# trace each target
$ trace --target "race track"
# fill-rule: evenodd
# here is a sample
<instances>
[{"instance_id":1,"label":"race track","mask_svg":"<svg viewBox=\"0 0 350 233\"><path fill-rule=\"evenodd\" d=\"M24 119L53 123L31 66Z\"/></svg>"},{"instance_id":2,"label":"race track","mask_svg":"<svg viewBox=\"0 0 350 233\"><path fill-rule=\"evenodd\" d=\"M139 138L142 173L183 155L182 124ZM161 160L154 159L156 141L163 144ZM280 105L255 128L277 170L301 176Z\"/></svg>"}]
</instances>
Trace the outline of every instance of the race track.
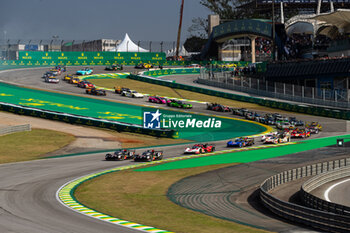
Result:
<instances>
[{"instance_id":1,"label":"race track","mask_svg":"<svg viewBox=\"0 0 350 233\"><path fill-rule=\"evenodd\" d=\"M124 165L131 165L133 161L107 162L103 160L105 154L92 154L80 156L49 159L18 163L0 165L0 175L5 178L0 180L0 203L1 209L0 232L32 233L91 232L137 232L135 231L92 219L74 212L63 206L55 199L56 190L65 183L75 178L102 170ZM206 203L216 200L224 205L212 210L209 207L207 215L211 211L215 211L217 216L236 221L235 217L225 203L236 206L234 210L241 216L243 223L250 224L245 220L249 220L251 216L255 216L254 220L261 219L255 224L260 226L259 222L264 222L275 230L288 230L295 229L294 226L275 220L256 211L247 200L251 193L252 189L268 176L282 169L286 169L286 163L296 167L297 161L292 157L287 156L270 161L253 163L236 166L239 170L225 169L221 171L214 171L214 177L209 173L202 176L210 180L206 188L202 182L195 184L198 180L188 179L185 188L192 186L191 191L197 188L202 192L209 192L219 187L224 192L201 198ZM82 94L83 90L63 82L57 85L44 83L40 76L47 68L30 70L4 71L0 72L0 80L36 88L53 90L68 93ZM328 122L337 128L323 131L319 136L335 135L344 130L344 122L339 120L297 115L302 120L311 119ZM182 155L185 145L163 147L166 158ZM145 100L130 99L109 93L105 99L109 99L140 104L146 104ZM195 112L209 113L202 104L194 104ZM226 148L226 141L215 142L217 150ZM299 156L309 161L316 159L316 155L304 156ZM194 209L200 206L197 201L188 201ZM235 195L226 196L221 193L230 193ZM246 205L250 206L249 210L244 209ZM176 191L181 193L181 188ZM215 181L216 185L210 185ZM95 69L96 74L100 71ZM79 68L68 68L74 70ZM223 115L228 115L223 113L217 113ZM236 211L238 209L244 211Z\"/></svg>"}]
</instances>

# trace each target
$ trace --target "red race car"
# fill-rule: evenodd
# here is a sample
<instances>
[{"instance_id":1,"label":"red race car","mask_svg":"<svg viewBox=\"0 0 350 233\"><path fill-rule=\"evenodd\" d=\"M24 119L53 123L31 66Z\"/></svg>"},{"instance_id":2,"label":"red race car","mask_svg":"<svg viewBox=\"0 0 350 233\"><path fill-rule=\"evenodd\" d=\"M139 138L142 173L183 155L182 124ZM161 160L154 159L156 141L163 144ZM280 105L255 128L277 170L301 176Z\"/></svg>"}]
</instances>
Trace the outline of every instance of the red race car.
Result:
<instances>
[{"instance_id":1,"label":"red race car","mask_svg":"<svg viewBox=\"0 0 350 233\"><path fill-rule=\"evenodd\" d=\"M304 138L309 137L311 136L311 132L308 130L296 129L295 131L294 129L291 133L291 138Z\"/></svg>"},{"instance_id":2,"label":"red race car","mask_svg":"<svg viewBox=\"0 0 350 233\"><path fill-rule=\"evenodd\" d=\"M196 154L207 153L214 152L215 150L215 146L206 144L195 144L194 146L186 148L184 152L184 154Z\"/></svg>"}]
</instances>

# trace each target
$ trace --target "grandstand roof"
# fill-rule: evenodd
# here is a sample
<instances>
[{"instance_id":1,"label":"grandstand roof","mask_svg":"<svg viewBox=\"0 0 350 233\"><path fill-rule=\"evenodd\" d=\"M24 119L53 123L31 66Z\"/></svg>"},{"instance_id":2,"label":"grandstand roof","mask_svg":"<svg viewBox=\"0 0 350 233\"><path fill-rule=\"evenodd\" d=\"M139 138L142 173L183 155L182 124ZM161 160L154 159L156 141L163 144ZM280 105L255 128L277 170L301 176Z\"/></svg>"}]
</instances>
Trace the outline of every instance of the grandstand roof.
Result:
<instances>
[{"instance_id":1,"label":"grandstand roof","mask_svg":"<svg viewBox=\"0 0 350 233\"><path fill-rule=\"evenodd\" d=\"M350 9L339 9L335 11L328 13L323 13L312 18L317 20L322 21L330 25L336 26L339 29L345 33L350 33Z\"/></svg>"}]
</instances>

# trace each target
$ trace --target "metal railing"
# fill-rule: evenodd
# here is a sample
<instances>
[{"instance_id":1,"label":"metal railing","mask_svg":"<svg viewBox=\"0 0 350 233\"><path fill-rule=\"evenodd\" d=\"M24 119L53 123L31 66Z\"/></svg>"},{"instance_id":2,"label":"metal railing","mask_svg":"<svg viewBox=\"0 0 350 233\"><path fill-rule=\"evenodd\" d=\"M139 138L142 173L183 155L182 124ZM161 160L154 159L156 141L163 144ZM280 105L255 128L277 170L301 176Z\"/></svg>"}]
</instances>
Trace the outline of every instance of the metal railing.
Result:
<instances>
[{"instance_id":1,"label":"metal railing","mask_svg":"<svg viewBox=\"0 0 350 233\"><path fill-rule=\"evenodd\" d=\"M13 133L18 132L31 131L31 126L30 124L27 124L23 125L11 126L0 128L0 135L10 134Z\"/></svg>"},{"instance_id":2,"label":"metal railing","mask_svg":"<svg viewBox=\"0 0 350 233\"><path fill-rule=\"evenodd\" d=\"M279 199L270 194L270 191L283 184L302 178L319 174L341 168L350 166L350 158L337 160L323 163L319 163L298 168L282 172L267 179L260 185L260 197L263 204L274 213L286 219L313 227L328 232L350 232L350 216L318 210L288 202Z\"/></svg>"},{"instance_id":3,"label":"metal railing","mask_svg":"<svg viewBox=\"0 0 350 233\"><path fill-rule=\"evenodd\" d=\"M342 108L350 108L350 103L348 97L348 92L345 90L328 90L283 83L269 81L260 79L241 76L232 76L232 72L225 72L209 73L201 70L200 76L197 80L198 83L211 86L247 93L262 96L296 102L306 103L314 105L335 107Z\"/></svg>"}]
</instances>

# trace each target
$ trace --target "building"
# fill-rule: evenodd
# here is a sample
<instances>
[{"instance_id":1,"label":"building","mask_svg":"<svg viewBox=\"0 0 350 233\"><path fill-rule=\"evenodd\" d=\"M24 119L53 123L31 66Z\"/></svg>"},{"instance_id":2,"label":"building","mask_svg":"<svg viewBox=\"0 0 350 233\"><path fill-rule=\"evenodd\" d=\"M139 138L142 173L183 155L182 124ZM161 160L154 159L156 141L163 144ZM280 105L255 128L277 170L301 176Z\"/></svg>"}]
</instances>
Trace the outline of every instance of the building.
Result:
<instances>
[{"instance_id":1,"label":"building","mask_svg":"<svg viewBox=\"0 0 350 233\"><path fill-rule=\"evenodd\" d=\"M109 51L113 49L119 44L121 43L121 40L105 39L100 39L98 40L89 41L85 42L85 41L77 43L74 41L63 44L61 50L64 51Z\"/></svg>"}]
</instances>

